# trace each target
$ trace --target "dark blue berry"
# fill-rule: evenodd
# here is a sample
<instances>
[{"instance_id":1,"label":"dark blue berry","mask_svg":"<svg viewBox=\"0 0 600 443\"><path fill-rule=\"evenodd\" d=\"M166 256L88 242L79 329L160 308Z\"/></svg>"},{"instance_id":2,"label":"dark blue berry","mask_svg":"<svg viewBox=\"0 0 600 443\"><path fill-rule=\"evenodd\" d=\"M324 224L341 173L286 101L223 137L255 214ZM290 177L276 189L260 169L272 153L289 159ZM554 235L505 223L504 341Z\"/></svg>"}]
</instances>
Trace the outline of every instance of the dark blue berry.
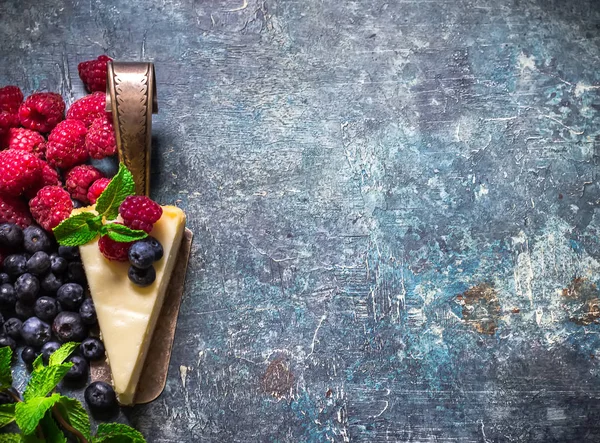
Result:
<instances>
[{"instance_id":1,"label":"dark blue berry","mask_svg":"<svg viewBox=\"0 0 600 443\"><path fill-rule=\"evenodd\" d=\"M9 275L3 272L1 273L0 274L0 284L10 283L12 281Z\"/></svg>"},{"instance_id":2,"label":"dark blue berry","mask_svg":"<svg viewBox=\"0 0 600 443\"><path fill-rule=\"evenodd\" d=\"M13 254L6 257L3 263L5 273L7 273L11 278L15 278L22 274L26 272L27 256L23 254Z\"/></svg>"},{"instance_id":3,"label":"dark blue berry","mask_svg":"<svg viewBox=\"0 0 600 443\"><path fill-rule=\"evenodd\" d=\"M21 338L20 330L21 332L22 322L20 319L14 317L6 320L3 326L3 330L4 334L16 340Z\"/></svg>"},{"instance_id":4,"label":"dark blue berry","mask_svg":"<svg viewBox=\"0 0 600 443\"><path fill-rule=\"evenodd\" d=\"M49 252L52 247L52 241L48 235L45 230L40 227L35 225L32 225L25 228L23 232L24 234L24 248L27 253L34 254L35 252L42 251Z\"/></svg>"},{"instance_id":5,"label":"dark blue berry","mask_svg":"<svg viewBox=\"0 0 600 443\"><path fill-rule=\"evenodd\" d=\"M156 261L160 260L163 256L164 252L163 248L161 244L155 237L149 236L144 239L138 242L141 243L146 243L151 246L154 252L154 260Z\"/></svg>"},{"instance_id":6,"label":"dark blue berry","mask_svg":"<svg viewBox=\"0 0 600 443\"><path fill-rule=\"evenodd\" d=\"M17 299L15 291L13 286L8 283L0 285L0 307L9 309L14 308Z\"/></svg>"},{"instance_id":7,"label":"dark blue berry","mask_svg":"<svg viewBox=\"0 0 600 443\"><path fill-rule=\"evenodd\" d=\"M86 380L89 372L89 367L88 363L86 359L78 355L72 355L67 361L73 364L65 376L65 380L73 382L82 381Z\"/></svg>"},{"instance_id":8,"label":"dark blue berry","mask_svg":"<svg viewBox=\"0 0 600 443\"><path fill-rule=\"evenodd\" d=\"M7 392L0 392L0 405L16 403L16 399Z\"/></svg>"},{"instance_id":9,"label":"dark blue berry","mask_svg":"<svg viewBox=\"0 0 600 443\"><path fill-rule=\"evenodd\" d=\"M43 296L36 300L34 307L34 314L42 320L47 321L51 321L58 315L59 311L59 304L57 300L51 297Z\"/></svg>"},{"instance_id":10,"label":"dark blue berry","mask_svg":"<svg viewBox=\"0 0 600 443\"><path fill-rule=\"evenodd\" d=\"M59 313L54 320L52 328L59 341L64 342L75 341L80 342L87 337L87 328L84 324L79 314L66 311Z\"/></svg>"},{"instance_id":11,"label":"dark blue berry","mask_svg":"<svg viewBox=\"0 0 600 443\"><path fill-rule=\"evenodd\" d=\"M24 320L25 320L31 317L34 317L34 313L33 304L31 303L23 302L19 300L18 300L15 305L15 314L20 318Z\"/></svg>"},{"instance_id":12,"label":"dark blue berry","mask_svg":"<svg viewBox=\"0 0 600 443\"><path fill-rule=\"evenodd\" d=\"M21 357L24 362L28 365L31 365L39 353L37 352L35 348L29 346L25 346L21 352Z\"/></svg>"},{"instance_id":13,"label":"dark blue berry","mask_svg":"<svg viewBox=\"0 0 600 443\"><path fill-rule=\"evenodd\" d=\"M80 254L79 247L75 246L74 247L64 246L59 246L58 251L59 256L64 258L68 261L75 261L80 260Z\"/></svg>"},{"instance_id":14,"label":"dark blue berry","mask_svg":"<svg viewBox=\"0 0 600 443\"><path fill-rule=\"evenodd\" d=\"M10 223L5 223L0 225L0 246L11 248L16 248L22 245L24 236L23 235L23 231L18 225Z\"/></svg>"},{"instance_id":15,"label":"dark blue berry","mask_svg":"<svg viewBox=\"0 0 600 443\"><path fill-rule=\"evenodd\" d=\"M65 309L73 310L77 310L80 306L83 301L84 297L84 292L82 286L76 283L68 283L63 285L58 289L57 294L57 299Z\"/></svg>"},{"instance_id":16,"label":"dark blue berry","mask_svg":"<svg viewBox=\"0 0 600 443\"><path fill-rule=\"evenodd\" d=\"M119 162L117 156L110 156L100 159L90 159L89 163L94 167L100 171L106 177L113 177L118 172L119 166Z\"/></svg>"},{"instance_id":17,"label":"dark blue berry","mask_svg":"<svg viewBox=\"0 0 600 443\"><path fill-rule=\"evenodd\" d=\"M38 275L43 275L47 273L51 268L51 261L50 257L46 252L42 251L38 251L31 256L27 262L27 271L33 274Z\"/></svg>"},{"instance_id":18,"label":"dark blue berry","mask_svg":"<svg viewBox=\"0 0 600 443\"><path fill-rule=\"evenodd\" d=\"M83 266L81 262L72 262L68 264L67 281L77 283L84 285L87 285L87 280Z\"/></svg>"},{"instance_id":19,"label":"dark blue berry","mask_svg":"<svg viewBox=\"0 0 600 443\"><path fill-rule=\"evenodd\" d=\"M51 264L50 271L56 275L62 275L67 271L68 267L68 263L66 259L57 255L58 254L52 254L50 257Z\"/></svg>"},{"instance_id":20,"label":"dark blue berry","mask_svg":"<svg viewBox=\"0 0 600 443\"><path fill-rule=\"evenodd\" d=\"M5 347L7 346L11 348L14 353L15 350L17 345L15 340L12 338L8 336L2 335L0 335L0 349L1 347Z\"/></svg>"},{"instance_id":21,"label":"dark blue berry","mask_svg":"<svg viewBox=\"0 0 600 443\"><path fill-rule=\"evenodd\" d=\"M48 273L40 280L41 287L46 294L55 294L58 289L62 286L63 282L62 278L52 273Z\"/></svg>"},{"instance_id":22,"label":"dark blue berry","mask_svg":"<svg viewBox=\"0 0 600 443\"><path fill-rule=\"evenodd\" d=\"M83 302L79 310L80 315L82 320L84 324L89 325L95 325L97 322L97 318L94 304L92 298L86 298Z\"/></svg>"},{"instance_id":23,"label":"dark blue berry","mask_svg":"<svg viewBox=\"0 0 600 443\"><path fill-rule=\"evenodd\" d=\"M14 285L14 289L18 300L24 303L33 304L39 293L40 289L40 285L39 281L36 277L29 273L25 273L18 277Z\"/></svg>"},{"instance_id":24,"label":"dark blue berry","mask_svg":"<svg viewBox=\"0 0 600 443\"><path fill-rule=\"evenodd\" d=\"M1 329L4 323L4 317L0 312L0 329Z\"/></svg>"},{"instance_id":25,"label":"dark blue berry","mask_svg":"<svg viewBox=\"0 0 600 443\"><path fill-rule=\"evenodd\" d=\"M84 395L86 401L89 407L92 412L99 412L103 413L108 412L117 408L117 400L116 395L112 387L106 383L101 381L97 381L90 384L86 389Z\"/></svg>"},{"instance_id":26,"label":"dark blue berry","mask_svg":"<svg viewBox=\"0 0 600 443\"><path fill-rule=\"evenodd\" d=\"M49 359L52 354L61 347L61 343L54 341L49 341L42 346L41 351L43 361L46 365L49 363Z\"/></svg>"},{"instance_id":27,"label":"dark blue berry","mask_svg":"<svg viewBox=\"0 0 600 443\"><path fill-rule=\"evenodd\" d=\"M72 200L73 208L78 209L76 208L81 208L87 206L82 202L81 201L74 199L70 199Z\"/></svg>"},{"instance_id":28,"label":"dark blue berry","mask_svg":"<svg viewBox=\"0 0 600 443\"><path fill-rule=\"evenodd\" d=\"M36 317L31 317L22 324L21 331L21 336L27 345L35 347L40 347L51 340L51 329L50 325L42 321Z\"/></svg>"},{"instance_id":29,"label":"dark blue berry","mask_svg":"<svg viewBox=\"0 0 600 443\"><path fill-rule=\"evenodd\" d=\"M94 361L103 359L105 355L105 348L103 344L98 338L91 337L84 340L80 345L80 351L82 355L90 361Z\"/></svg>"},{"instance_id":30,"label":"dark blue berry","mask_svg":"<svg viewBox=\"0 0 600 443\"><path fill-rule=\"evenodd\" d=\"M146 269L150 267L155 260L155 251L149 243L145 242L135 242L129 249L128 256L130 264L135 267L139 269Z\"/></svg>"},{"instance_id":31,"label":"dark blue berry","mask_svg":"<svg viewBox=\"0 0 600 443\"><path fill-rule=\"evenodd\" d=\"M138 286L145 287L151 285L155 281L156 277L156 273L154 267L152 266L146 269L139 269L131 265L128 272L128 276L131 281Z\"/></svg>"}]
</instances>

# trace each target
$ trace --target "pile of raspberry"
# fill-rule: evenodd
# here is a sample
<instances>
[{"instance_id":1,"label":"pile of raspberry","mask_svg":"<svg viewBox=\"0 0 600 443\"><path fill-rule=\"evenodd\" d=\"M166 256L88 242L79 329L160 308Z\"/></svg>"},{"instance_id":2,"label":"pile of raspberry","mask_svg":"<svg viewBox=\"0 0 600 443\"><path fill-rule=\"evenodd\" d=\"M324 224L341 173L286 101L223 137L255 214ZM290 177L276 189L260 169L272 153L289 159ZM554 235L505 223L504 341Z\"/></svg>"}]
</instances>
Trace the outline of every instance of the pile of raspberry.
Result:
<instances>
[{"instance_id":1,"label":"pile of raspberry","mask_svg":"<svg viewBox=\"0 0 600 443\"><path fill-rule=\"evenodd\" d=\"M72 103L68 109L61 95L51 92L36 92L25 98L19 87L11 85L0 88L0 223L13 223L23 228L35 223L49 232L69 216L74 208L93 204L109 183L118 166L116 141L111 116L105 112L107 64L111 59L104 55L95 59L78 64L79 75L90 94ZM129 218L124 216L124 223L134 229L151 230L155 215L148 217L147 205L139 208L125 208ZM121 244L115 249L124 249Z\"/></svg>"}]
</instances>

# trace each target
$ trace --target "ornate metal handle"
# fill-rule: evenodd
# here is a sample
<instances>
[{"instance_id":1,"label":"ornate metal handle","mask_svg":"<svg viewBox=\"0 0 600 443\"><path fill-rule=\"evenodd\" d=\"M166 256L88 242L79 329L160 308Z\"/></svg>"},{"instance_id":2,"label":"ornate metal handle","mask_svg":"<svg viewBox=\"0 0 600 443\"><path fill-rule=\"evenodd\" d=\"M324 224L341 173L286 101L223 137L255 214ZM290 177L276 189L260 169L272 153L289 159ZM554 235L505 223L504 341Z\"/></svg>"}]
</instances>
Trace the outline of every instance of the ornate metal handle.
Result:
<instances>
[{"instance_id":1,"label":"ornate metal handle","mask_svg":"<svg viewBox=\"0 0 600 443\"><path fill-rule=\"evenodd\" d=\"M152 122L152 114L158 113L154 64L145 62L108 62L106 111L112 113L116 139L120 161L124 163L133 174L136 185L136 194L141 195L149 195L150 189L151 134Z\"/></svg>"}]
</instances>

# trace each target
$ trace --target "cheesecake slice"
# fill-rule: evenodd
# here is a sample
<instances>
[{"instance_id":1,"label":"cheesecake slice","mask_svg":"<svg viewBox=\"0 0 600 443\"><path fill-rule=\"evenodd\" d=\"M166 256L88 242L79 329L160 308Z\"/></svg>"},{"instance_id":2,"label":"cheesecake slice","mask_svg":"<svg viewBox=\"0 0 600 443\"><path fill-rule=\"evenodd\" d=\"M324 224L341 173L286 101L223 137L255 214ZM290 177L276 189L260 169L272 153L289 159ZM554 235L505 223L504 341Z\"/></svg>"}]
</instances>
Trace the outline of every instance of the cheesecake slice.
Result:
<instances>
[{"instance_id":1,"label":"cheesecake slice","mask_svg":"<svg viewBox=\"0 0 600 443\"><path fill-rule=\"evenodd\" d=\"M156 280L149 287L141 287L134 284L128 278L129 263L109 261L100 252L97 239L80 247L80 252L97 316L111 371L114 389L122 406L133 404L137 386L151 340L163 303L167 287L176 262L184 231L186 218L182 210L173 206L162 206L163 212L161 218L156 222L150 235L158 239L164 250L164 257L154 264L156 271Z\"/></svg>"}]
</instances>

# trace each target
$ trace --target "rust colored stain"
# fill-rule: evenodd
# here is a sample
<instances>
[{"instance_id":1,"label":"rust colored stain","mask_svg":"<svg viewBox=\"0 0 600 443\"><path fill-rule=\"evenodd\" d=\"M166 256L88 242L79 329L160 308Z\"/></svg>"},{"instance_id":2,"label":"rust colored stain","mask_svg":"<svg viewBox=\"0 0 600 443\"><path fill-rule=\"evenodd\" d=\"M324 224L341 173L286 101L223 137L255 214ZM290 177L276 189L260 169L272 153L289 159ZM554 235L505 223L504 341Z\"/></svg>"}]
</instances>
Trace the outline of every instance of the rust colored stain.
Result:
<instances>
[{"instance_id":1,"label":"rust colored stain","mask_svg":"<svg viewBox=\"0 0 600 443\"><path fill-rule=\"evenodd\" d=\"M490 284L482 283L471 288L456 297L457 300L462 307L462 316L464 321L477 332L488 335L494 335L497 330L499 317L501 310L496 290Z\"/></svg>"},{"instance_id":2,"label":"rust colored stain","mask_svg":"<svg viewBox=\"0 0 600 443\"><path fill-rule=\"evenodd\" d=\"M289 394L293 385L294 377L287 364L281 359L276 359L269 364L263 377L263 389L266 393L270 394L276 398L281 398Z\"/></svg>"},{"instance_id":3,"label":"rust colored stain","mask_svg":"<svg viewBox=\"0 0 600 443\"><path fill-rule=\"evenodd\" d=\"M585 326L594 323L600 323L600 293L596 285L585 278L579 277L574 277L570 285L562 290L562 296L566 298L565 308L570 312L569 320L576 324Z\"/></svg>"},{"instance_id":4,"label":"rust colored stain","mask_svg":"<svg viewBox=\"0 0 600 443\"><path fill-rule=\"evenodd\" d=\"M520 313L520 309L518 308L514 308L510 311L514 314L516 314Z\"/></svg>"}]
</instances>

